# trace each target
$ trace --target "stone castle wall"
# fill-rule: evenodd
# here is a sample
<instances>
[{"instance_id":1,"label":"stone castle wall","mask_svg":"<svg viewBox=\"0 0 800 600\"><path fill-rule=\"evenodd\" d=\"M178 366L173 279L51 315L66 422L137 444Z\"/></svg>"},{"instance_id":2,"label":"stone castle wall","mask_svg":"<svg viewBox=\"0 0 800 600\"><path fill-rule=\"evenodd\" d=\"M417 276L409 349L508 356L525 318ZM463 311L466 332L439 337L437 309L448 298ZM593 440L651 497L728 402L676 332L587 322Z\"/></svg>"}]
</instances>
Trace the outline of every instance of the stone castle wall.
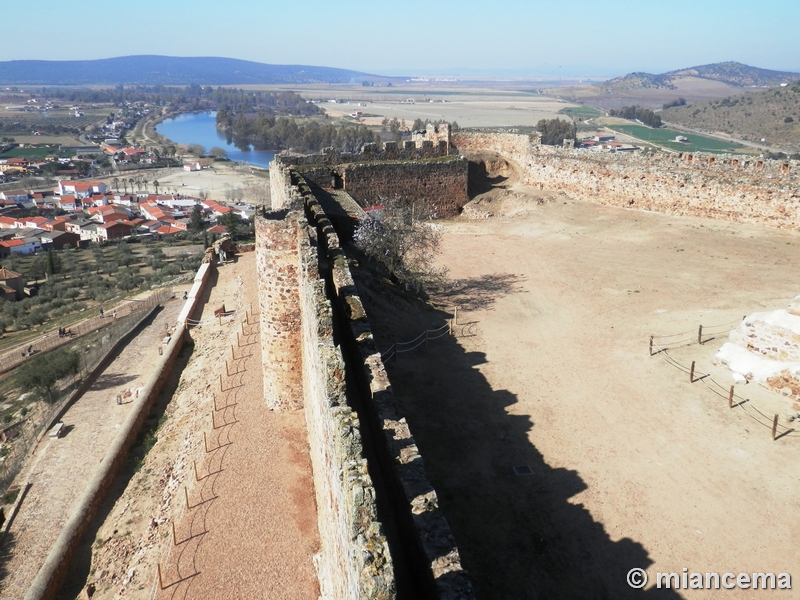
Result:
<instances>
[{"instance_id":1,"label":"stone castle wall","mask_svg":"<svg viewBox=\"0 0 800 600\"><path fill-rule=\"evenodd\" d=\"M299 237L301 233L296 222L282 218L278 213L274 217L256 220L256 234L258 241L256 251L256 262L259 275L259 304L262 351L264 398L269 409L297 409L302 407L301 308L297 300L300 284Z\"/></svg>"},{"instance_id":2,"label":"stone castle wall","mask_svg":"<svg viewBox=\"0 0 800 600\"><path fill-rule=\"evenodd\" d=\"M471 584L461 564L458 549L448 523L439 509L437 494L426 473L424 463L405 419L398 415L388 376L374 341L368 320L334 227L304 180L298 175L300 188L310 225L316 229L321 253L329 266L327 279L332 289L329 294L338 301L339 313L343 326L340 332L344 352L361 400L361 425L371 427L376 460L384 472L399 537L405 548L404 559L418 578L422 574L428 586L424 595L445 600L468 600L474 597Z\"/></svg>"},{"instance_id":3,"label":"stone castle wall","mask_svg":"<svg viewBox=\"0 0 800 600\"><path fill-rule=\"evenodd\" d=\"M274 410L292 410L302 408L305 412L321 543L321 549L315 560L322 598L328 600L363 598L381 600L395 598L394 572L388 546L376 516L375 493L363 454L358 417L346 403L343 358L334 343L331 310L319 273L316 250L306 222L288 191L284 196L290 202L283 210L256 219L257 257L266 403Z\"/></svg>"},{"instance_id":4,"label":"stone castle wall","mask_svg":"<svg viewBox=\"0 0 800 600\"><path fill-rule=\"evenodd\" d=\"M378 204L387 199L397 199L409 201L421 200L428 202L432 206L439 217L447 217L457 215L468 200L467 180L468 176L468 160L454 157L451 161L435 162L410 161L402 162L365 163L345 165L342 169L343 189L363 206Z\"/></svg>"},{"instance_id":5,"label":"stone castle wall","mask_svg":"<svg viewBox=\"0 0 800 600\"><path fill-rule=\"evenodd\" d=\"M387 142L381 146L367 143L358 154L339 153L327 148L322 154L294 157L276 156L274 164L280 176L271 178L272 208L277 210L290 202L291 186L287 184L285 169L291 166L301 172L306 180L320 187L343 189L364 207L378 204L390 198L410 201L421 200L429 202L439 217L455 216L467 202L468 162L459 156L451 156L448 139L443 128L436 136L436 140L424 139L404 142L402 147L393 142Z\"/></svg>"},{"instance_id":6,"label":"stone castle wall","mask_svg":"<svg viewBox=\"0 0 800 600\"><path fill-rule=\"evenodd\" d=\"M694 153L657 154L621 153L604 153L539 145L527 135L477 132L453 132L451 139L453 145L458 152L481 151L494 152L516 163L521 172L522 184L560 191L580 199L607 205L661 212L666 214L705 217L800 231L800 164L796 161L781 161L725 155Z\"/></svg>"}]
</instances>

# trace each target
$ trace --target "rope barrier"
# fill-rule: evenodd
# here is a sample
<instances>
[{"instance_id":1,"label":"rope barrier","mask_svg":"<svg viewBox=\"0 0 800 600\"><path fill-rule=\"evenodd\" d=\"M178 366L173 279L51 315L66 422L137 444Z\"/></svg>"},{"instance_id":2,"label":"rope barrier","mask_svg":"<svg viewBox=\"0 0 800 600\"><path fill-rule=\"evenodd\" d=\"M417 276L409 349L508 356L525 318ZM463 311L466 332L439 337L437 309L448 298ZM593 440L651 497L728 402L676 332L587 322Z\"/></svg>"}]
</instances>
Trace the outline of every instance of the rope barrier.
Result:
<instances>
[{"instance_id":1,"label":"rope barrier","mask_svg":"<svg viewBox=\"0 0 800 600\"><path fill-rule=\"evenodd\" d=\"M435 340L453 333L453 325L450 321L441 326L431 329L425 330L412 340L403 342L395 342L388 348L380 353L381 361L386 362L396 357L397 354L410 352L418 348L429 341Z\"/></svg>"},{"instance_id":2,"label":"rope barrier","mask_svg":"<svg viewBox=\"0 0 800 600\"><path fill-rule=\"evenodd\" d=\"M667 348L664 348L654 342L653 347L658 348L658 352L653 353L659 355L670 365L685 373L694 375L693 382L698 381L702 382L710 391L724 399L730 399L730 391L714 379L710 374L685 366L669 355ZM759 410L750 400L734 393L732 397L739 400L735 407L740 408L749 417L761 425L771 430L773 429L773 418ZM779 423L775 426L775 430L782 435L788 432L795 431L794 429L785 425ZM747 408L751 408L767 421L766 423L750 412ZM711 387L711 383L726 393L723 394Z\"/></svg>"},{"instance_id":3,"label":"rope barrier","mask_svg":"<svg viewBox=\"0 0 800 600\"><path fill-rule=\"evenodd\" d=\"M746 317L743 317L727 323L716 325L711 325L709 326L703 325L703 331L707 330L708 329L712 329L722 327L730 327L730 325L737 324L741 323Z\"/></svg>"}]
</instances>

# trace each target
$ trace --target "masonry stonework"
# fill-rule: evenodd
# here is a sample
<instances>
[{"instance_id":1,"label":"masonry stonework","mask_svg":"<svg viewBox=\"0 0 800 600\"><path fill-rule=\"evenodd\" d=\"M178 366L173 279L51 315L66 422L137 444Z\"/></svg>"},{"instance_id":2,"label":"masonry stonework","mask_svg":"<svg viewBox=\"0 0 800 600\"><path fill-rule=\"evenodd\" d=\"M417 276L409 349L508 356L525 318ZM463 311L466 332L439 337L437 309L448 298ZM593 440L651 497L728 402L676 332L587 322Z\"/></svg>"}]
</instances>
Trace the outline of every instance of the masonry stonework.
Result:
<instances>
[{"instance_id":1,"label":"masonry stonework","mask_svg":"<svg viewBox=\"0 0 800 600\"><path fill-rule=\"evenodd\" d=\"M271 178L272 208L278 209L290 203L291 185L287 186L285 170L290 166L298 170L308 182L324 189L342 189L363 206L378 204L389 198L410 201L421 200L429 202L439 217L456 216L468 201L468 160L450 153L449 134L442 139L406 142L401 150L395 142L387 142L381 147L367 143L359 154L337 153L327 148L322 154L298 157L276 156L274 163L278 177Z\"/></svg>"},{"instance_id":2,"label":"masonry stonework","mask_svg":"<svg viewBox=\"0 0 800 600\"><path fill-rule=\"evenodd\" d=\"M396 596L393 565L389 549L376 515L375 493L363 454L358 417L345 401L345 371L341 353L334 343L331 310L320 276L314 237L296 202L296 190L289 189L283 196L288 202L284 209L256 219L256 244L263 353L265 398L270 408L277 410L303 409L306 419L320 534L321 548L315 560L323 600L357 599L390 600Z\"/></svg>"},{"instance_id":3,"label":"masonry stonework","mask_svg":"<svg viewBox=\"0 0 800 600\"><path fill-rule=\"evenodd\" d=\"M636 153L603 153L546 146L526 135L477 132L454 132L451 139L453 145L461 154L473 151L494 152L516 163L521 170L521 184L559 191L583 200L620 207L655 211L673 215L704 217L800 231L800 164L796 161L784 161L695 153L686 153L643 155Z\"/></svg>"},{"instance_id":4,"label":"masonry stonework","mask_svg":"<svg viewBox=\"0 0 800 600\"><path fill-rule=\"evenodd\" d=\"M301 364L301 340L300 335L301 313L298 294L299 282L299 228L295 222L277 219L259 219L256 224L257 247L256 251L259 282L260 325L262 342L264 398L268 407L273 410L302 408Z\"/></svg>"}]
</instances>

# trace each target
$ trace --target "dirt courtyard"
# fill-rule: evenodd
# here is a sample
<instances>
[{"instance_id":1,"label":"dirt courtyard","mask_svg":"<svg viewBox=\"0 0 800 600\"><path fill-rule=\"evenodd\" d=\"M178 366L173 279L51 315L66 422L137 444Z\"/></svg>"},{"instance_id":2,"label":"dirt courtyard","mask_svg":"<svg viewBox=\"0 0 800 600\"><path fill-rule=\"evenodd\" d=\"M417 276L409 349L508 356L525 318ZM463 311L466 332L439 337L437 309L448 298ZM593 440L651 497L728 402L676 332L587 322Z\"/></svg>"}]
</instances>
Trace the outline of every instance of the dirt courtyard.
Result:
<instances>
[{"instance_id":1,"label":"dirt courtyard","mask_svg":"<svg viewBox=\"0 0 800 600\"><path fill-rule=\"evenodd\" d=\"M440 262L461 286L441 303L460 305L457 336L404 355L388 368L398 402L408 418L479 598L752 598L751 590L654 590L656 572L787 573L800 578L798 494L800 430L773 442L769 431L696 382L648 351L648 335L695 331L698 325L727 323L754 311L786 307L799 292L800 235L736 224L611 208L547 194L511 197L487 220L445 222ZM439 325L448 314L406 310L401 302L370 293L378 347L415 337L423 328ZM694 360L723 384L733 382L711 359L725 336L675 353L684 364ZM767 410L784 414L800 407L750 385L737 390ZM644 568L651 579L643 591L629 588L625 575L634 567ZM758 590L758 597L793 593ZM530 475L516 475L513 467L529 467Z\"/></svg>"}]
</instances>

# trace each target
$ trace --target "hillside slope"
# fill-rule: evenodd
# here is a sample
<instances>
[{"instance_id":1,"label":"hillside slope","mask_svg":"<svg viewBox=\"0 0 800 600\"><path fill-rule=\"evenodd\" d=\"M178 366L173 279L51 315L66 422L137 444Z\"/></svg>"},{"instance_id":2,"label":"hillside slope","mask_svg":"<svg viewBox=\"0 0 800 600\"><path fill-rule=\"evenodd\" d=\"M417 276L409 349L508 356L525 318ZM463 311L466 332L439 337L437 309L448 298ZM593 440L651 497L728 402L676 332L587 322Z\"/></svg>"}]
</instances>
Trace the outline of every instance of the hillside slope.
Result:
<instances>
[{"instance_id":1,"label":"hillside slope","mask_svg":"<svg viewBox=\"0 0 800 600\"><path fill-rule=\"evenodd\" d=\"M653 74L641 72L631 73L621 77L610 80L601 85L606 88L620 90L642 88L656 88L677 89L680 85L680 80L687 78L695 78L721 82L734 87L768 87L790 82L800 78L800 74L796 73L757 68L737 62L729 61L686 68L661 74Z\"/></svg>"},{"instance_id":2,"label":"hillside slope","mask_svg":"<svg viewBox=\"0 0 800 600\"><path fill-rule=\"evenodd\" d=\"M350 70L304 65L276 65L219 57L173 57L149 55L78 61L53 61L21 60L0 62L0 85L111 85L128 84L151 85L213 85L307 83L346 83L366 80L377 81L385 78Z\"/></svg>"},{"instance_id":3,"label":"hillside slope","mask_svg":"<svg viewBox=\"0 0 800 600\"><path fill-rule=\"evenodd\" d=\"M737 95L701 103L667 109L660 113L663 121L691 128L723 133L751 141L760 141L763 137L770 146L783 147L787 152L795 153L800 145L800 81L791 85L769 89L764 91Z\"/></svg>"}]
</instances>

